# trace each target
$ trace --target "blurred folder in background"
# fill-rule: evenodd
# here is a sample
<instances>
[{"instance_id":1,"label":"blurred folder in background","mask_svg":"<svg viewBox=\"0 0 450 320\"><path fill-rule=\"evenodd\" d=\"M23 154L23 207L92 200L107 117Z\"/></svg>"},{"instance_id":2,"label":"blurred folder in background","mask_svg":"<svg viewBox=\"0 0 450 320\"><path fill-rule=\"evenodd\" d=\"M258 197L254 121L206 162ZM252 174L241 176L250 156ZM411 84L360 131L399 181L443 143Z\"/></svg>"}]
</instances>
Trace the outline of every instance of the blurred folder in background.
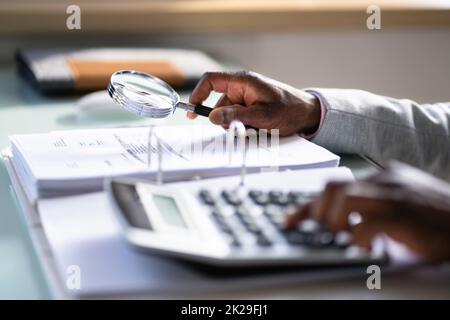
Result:
<instances>
[{"instance_id":1,"label":"blurred folder in background","mask_svg":"<svg viewBox=\"0 0 450 320\"><path fill-rule=\"evenodd\" d=\"M76 50L60 49L25 49L19 50L16 56L20 73L43 93L54 93L84 91L93 91L106 88L111 74L118 70L126 69L131 70L136 70L149 73L164 80L176 88L181 88L193 86L205 71L218 71L222 69L219 63L204 53L199 51L178 49L112 48L97 48L93 49L80 49Z\"/></svg>"}]
</instances>

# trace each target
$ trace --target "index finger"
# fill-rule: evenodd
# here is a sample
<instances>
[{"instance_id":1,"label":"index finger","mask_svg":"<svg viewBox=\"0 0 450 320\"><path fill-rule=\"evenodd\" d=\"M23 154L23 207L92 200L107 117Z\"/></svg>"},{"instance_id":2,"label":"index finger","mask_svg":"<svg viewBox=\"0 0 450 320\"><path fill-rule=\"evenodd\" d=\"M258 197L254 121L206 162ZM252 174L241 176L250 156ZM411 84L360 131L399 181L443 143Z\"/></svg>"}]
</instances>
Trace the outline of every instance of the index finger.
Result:
<instances>
[{"instance_id":1,"label":"index finger","mask_svg":"<svg viewBox=\"0 0 450 320\"><path fill-rule=\"evenodd\" d=\"M195 104L201 104L205 100L206 100L212 91L223 93L227 93L229 83L236 78L233 74L229 73L221 72L206 72L202 77L194 89L189 99L190 103Z\"/></svg>"}]
</instances>

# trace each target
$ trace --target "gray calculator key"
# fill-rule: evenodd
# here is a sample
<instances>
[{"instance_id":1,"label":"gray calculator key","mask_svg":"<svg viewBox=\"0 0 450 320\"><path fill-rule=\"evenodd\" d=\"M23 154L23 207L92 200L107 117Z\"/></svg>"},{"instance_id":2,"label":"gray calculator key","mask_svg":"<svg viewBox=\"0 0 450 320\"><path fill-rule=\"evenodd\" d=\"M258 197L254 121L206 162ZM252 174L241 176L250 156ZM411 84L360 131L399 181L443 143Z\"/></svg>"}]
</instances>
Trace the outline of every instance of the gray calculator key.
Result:
<instances>
[{"instance_id":1,"label":"gray calculator key","mask_svg":"<svg viewBox=\"0 0 450 320\"><path fill-rule=\"evenodd\" d=\"M284 230L284 235L289 244L294 245L312 245L314 242L314 234L297 230L286 230L285 232Z\"/></svg>"},{"instance_id":2,"label":"gray calculator key","mask_svg":"<svg viewBox=\"0 0 450 320\"><path fill-rule=\"evenodd\" d=\"M233 233L232 230L229 225L224 223L220 223L219 225L218 223L220 230L221 228L221 231L228 234L232 234Z\"/></svg>"},{"instance_id":3,"label":"gray calculator key","mask_svg":"<svg viewBox=\"0 0 450 320\"><path fill-rule=\"evenodd\" d=\"M224 216L217 208L213 208L211 211L211 215L216 224L223 232L228 233L232 233L231 227L229 225Z\"/></svg>"},{"instance_id":4,"label":"gray calculator key","mask_svg":"<svg viewBox=\"0 0 450 320\"><path fill-rule=\"evenodd\" d=\"M349 232L345 231L340 231L336 233L334 237L334 245L340 248L345 248L352 244L353 239L352 235Z\"/></svg>"},{"instance_id":5,"label":"gray calculator key","mask_svg":"<svg viewBox=\"0 0 450 320\"><path fill-rule=\"evenodd\" d=\"M226 236L227 242L228 240L229 245L236 247L242 246L241 245L241 243L234 234L227 234Z\"/></svg>"},{"instance_id":6,"label":"gray calculator key","mask_svg":"<svg viewBox=\"0 0 450 320\"><path fill-rule=\"evenodd\" d=\"M305 219L307 220L303 220L299 226L299 228L301 231L313 233L311 232L318 232L323 230L323 226L316 221L317 220L309 219Z\"/></svg>"},{"instance_id":7,"label":"gray calculator key","mask_svg":"<svg viewBox=\"0 0 450 320\"><path fill-rule=\"evenodd\" d=\"M290 201L287 195L285 194L284 194L280 196L275 200L274 199L274 203L281 206L286 206L290 204Z\"/></svg>"},{"instance_id":8,"label":"gray calculator key","mask_svg":"<svg viewBox=\"0 0 450 320\"><path fill-rule=\"evenodd\" d=\"M268 194L264 192L260 191L250 191L249 194L249 196L255 204L262 206L266 205L270 202L270 198Z\"/></svg>"},{"instance_id":9,"label":"gray calculator key","mask_svg":"<svg viewBox=\"0 0 450 320\"><path fill-rule=\"evenodd\" d=\"M285 209L274 205L267 205L264 209L264 214L269 217L284 216Z\"/></svg>"},{"instance_id":10,"label":"gray calculator key","mask_svg":"<svg viewBox=\"0 0 450 320\"><path fill-rule=\"evenodd\" d=\"M268 246L272 245L272 242L263 234L259 234L257 237L257 244L261 246Z\"/></svg>"},{"instance_id":11,"label":"gray calculator key","mask_svg":"<svg viewBox=\"0 0 450 320\"><path fill-rule=\"evenodd\" d=\"M254 234L258 234L262 233L262 232L261 228L257 226L254 222L249 222L245 224L246 229L250 232Z\"/></svg>"},{"instance_id":12,"label":"gray calculator key","mask_svg":"<svg viewBox=\"0 0 450 320\"><path fill-rule=\"evenodd\" d=\"M242 206L237 206L235 210L235 214L240 217L245 217L249 216L249 212L246 207Z\"/></svg>"},{"instance_id":13,"label":"gray calculator key","mask_svg":"<svg viewBox=\"0 0 450 320\"><path fill-rule=\"evenodd\" d=\"M303 194L300 192L289 192L288 195L288 197L292 204L293 203L298 203L296 202L303 198Z\"/></svg>"},{"instance_id":14,"label":"gray calculator key","mask_svg":"<svg viewBox=\"0 0 450 320\"><path fill-rule=\"evenodd\" d=\"M334 237L332 233L328 231L324 232L323 232L316 235L316 239L315 241L318 246L328 246L333 244L334 242Z\"/></svg>"},{"instance_id":15,"label":"gray calculator key","mask_svg":"<svg viewBox=\"0 0 450 320\"><path fill-rule=\"evenodd\" d=\"M246 229L248 231L254 234L258 234L262 233L262 231L251 216L246 209L242 207L238 207L235 213L238 217L239 219Z\"/></svg>"},{"instance_id":16,"label":"gray calculator key","mask_svg":"<svg viewBox=\"0 0 450 320\"><path fill-rule=\"evenodd\" d=\"M248 196L252 199L256 198L264 194L262 191L258 190L251 190L248 192Z\"/></svg>"},{"instance_id":17,"label":"gray calculator key","mask_svg":"<svg viewBox=\"0 0 450 320\"><path fill-rule=\"evenodd\" d=\"M199 192L199 196L200 198L203 202L204 203L208 205L215 205L215 200L212 194L207 190L202 190Z\"/></svg>"},{"instance_id":18,"label":"gray calculator key","mask_svg":"<svg viewBox=\"0 0 450 320\"><path fill-rule=\"evenodd\" d=\"M269 194L270 202L277 205L284 206L288 205L289 203L289 197L285 193L278 191L270 191Z\"/></svg>"},{"instance_id":19,"label":"gray calculator key","mask_svg":"<svg viewBox=\"0 0 450 320\"><path fill-rule=\"evenodd\" d=\"M282 230L285 228L285 220L286 220L284 216L278 215L280 216L269 216L268 219L272 224L275 227L279 230L281 231Z\"/></svg>"},{"instance_id":20,"label":"gray calculator key","mask_svg":"<svg viewBox=\"0 0 450 320\"><path fill-rule=\"evenodd\" d=\"M227 203L234 206L238 206L242 204L242 201L236 193L237 192L231 191L224 191L226 190L222 191L222 196Z\"/></svg>"}]
</instances>

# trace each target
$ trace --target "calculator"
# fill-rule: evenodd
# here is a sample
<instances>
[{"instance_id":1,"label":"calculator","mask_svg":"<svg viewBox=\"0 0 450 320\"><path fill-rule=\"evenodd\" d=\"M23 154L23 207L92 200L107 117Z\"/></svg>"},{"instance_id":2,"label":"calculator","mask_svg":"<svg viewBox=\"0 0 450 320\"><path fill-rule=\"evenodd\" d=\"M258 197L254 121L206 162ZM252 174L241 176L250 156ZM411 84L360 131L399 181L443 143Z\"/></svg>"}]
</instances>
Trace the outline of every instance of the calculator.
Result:
<instances>
[{"instance_id":1,"label":"calculator","mask_svg":"<svg viewBox=\"0 0 450 320\"><path fill-rule=\"evenodd\" d=\"M241 187L229 189L219 185L205 189L198 184L178 186L166 185L156 185L145 181L126 178L114 178L106 181L105 189L126 241L137 248L203 264L219 266L247 266L251 267L305 265L347 265L381 263L385 262L387 257L382 250L366 250L352 244L352 235L345 231L333 233L312 219L305 220L293 229L286 229L284 223L287 212L314 199L318 194L313 192L268 190Z\"/></svg>"}]
</instances>

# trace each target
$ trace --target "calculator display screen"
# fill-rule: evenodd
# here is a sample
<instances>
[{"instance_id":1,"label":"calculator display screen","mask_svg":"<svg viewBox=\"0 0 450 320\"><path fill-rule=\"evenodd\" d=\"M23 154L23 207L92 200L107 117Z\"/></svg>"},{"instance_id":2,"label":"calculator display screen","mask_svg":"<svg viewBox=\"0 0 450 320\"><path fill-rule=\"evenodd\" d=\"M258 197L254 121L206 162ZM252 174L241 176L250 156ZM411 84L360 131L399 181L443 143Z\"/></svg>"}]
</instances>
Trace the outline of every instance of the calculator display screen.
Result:
<instances>
[{"instance_id":1,"label":"calculator display screen","mask_svg":"<svg viewBox=\"0 0 450 320\"><path fill-rule=\"evenodd\" d=\"M172 226L178 227L187 228L187 226L183 218L178 206L176 202L172 197L160 195L155 195L154 193L153 197L153 201L165 223Z\"/></svg>"}]
</instances>

